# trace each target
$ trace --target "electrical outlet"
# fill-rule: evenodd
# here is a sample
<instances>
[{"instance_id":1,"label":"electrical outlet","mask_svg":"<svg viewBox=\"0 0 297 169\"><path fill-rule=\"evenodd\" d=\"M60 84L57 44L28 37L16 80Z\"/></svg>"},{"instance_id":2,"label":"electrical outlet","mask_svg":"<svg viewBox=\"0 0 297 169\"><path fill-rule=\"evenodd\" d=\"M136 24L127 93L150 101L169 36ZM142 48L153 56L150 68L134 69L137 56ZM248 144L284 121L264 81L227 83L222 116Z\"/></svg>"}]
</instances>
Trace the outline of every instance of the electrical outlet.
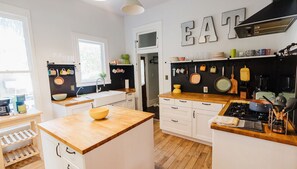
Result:
<instances>
[{"instance_id":1,"label":"electrical outlet","mask_svg":"<svg viewBox=\"0 0 297 169\"><path fill-rule=\"evenodd\" d=\"M208 87L206 86L203 87L203 92L206 93L208 93Z\"/></svg>"},{"instance_id":2,"label":"electrical outlet","mask_svg":"<svg viewBox=\"0 0 297 169\"><path fill-rule=\"evenodd\" d=\"M71 91L75 91L75 89L74 85L71 85L70 87Z\"/></svg>"},{"instance_id":3,"label":"electrical outlet","mask_svg":"<svg viewBox=\"0 0 297 169\"><path fill-rule=\"evenodd\" d=\"M165 75L165 80L168 80L168 75Z\"/></svg>"}]
</instances>

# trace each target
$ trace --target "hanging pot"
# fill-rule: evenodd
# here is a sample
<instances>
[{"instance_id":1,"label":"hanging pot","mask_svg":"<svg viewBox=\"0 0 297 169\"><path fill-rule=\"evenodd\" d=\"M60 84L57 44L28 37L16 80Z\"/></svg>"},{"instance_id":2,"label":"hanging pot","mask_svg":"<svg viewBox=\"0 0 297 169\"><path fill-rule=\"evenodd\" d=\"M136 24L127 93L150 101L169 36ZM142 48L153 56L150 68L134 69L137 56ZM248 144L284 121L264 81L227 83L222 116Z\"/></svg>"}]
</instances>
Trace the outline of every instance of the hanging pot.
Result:
<instances>
[{"instance_id":1,"label":"hanging pot","mask_svg":"<svg viewBox=\"0 0 297 169\"><path fill-rule=\"evenodd\" d=\"M58 68L57 70L56 68L57 73L57 77L54 79L54 83L57 85L63 85L64 84L64 80L59 74Z\"/></svg>"}]
</instances>

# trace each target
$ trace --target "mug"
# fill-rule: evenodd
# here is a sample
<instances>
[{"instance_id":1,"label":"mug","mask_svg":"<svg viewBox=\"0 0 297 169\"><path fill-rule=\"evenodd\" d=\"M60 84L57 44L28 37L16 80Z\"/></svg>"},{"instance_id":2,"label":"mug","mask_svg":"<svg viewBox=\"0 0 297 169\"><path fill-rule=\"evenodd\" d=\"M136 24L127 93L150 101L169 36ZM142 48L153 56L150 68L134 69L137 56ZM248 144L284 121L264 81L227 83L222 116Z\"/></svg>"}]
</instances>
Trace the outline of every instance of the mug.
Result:
<instances>
[{"instance_id":1,"label":"mug","mask_svg":"<svg viewBox=\"0 0 297 169\"><path fill-rule=\"evenodd\" d=\"M231 58L235 58L236 56L236 49L232 49L231 48L230 53Z\"/></svg>"},{"instance_id":2,"label":"mug","mask_svg":"<svg viewBox=\"0 0 297 169\"><path fill-rule=\"evenodd\" d=\"M200 71L202 71L202 72L206 71L206 65L204 64L203 63L200 67Z\"/></svg>"},{"instance_id":3,"label":"mug","mask_svg":"<svg viewBox=\"0 0 297 169\"><path fill-rule=\"evenodd\" d=\"M184 74L185 70L184 68L181 68L180 71L181 74Z\"/></svg>"},{"instance_id":4,"label":"mug","mask_svg":"<svg viewBox=\"0 0 297 169\"><path fill-rule=\"evenodd\" d=\"M47 71L49 71L49 75L56 75L56 71L52 68Z\"/></svg>"},{"instance_id":5,"label":"mug","mask_svg":"<svg viewBox=\"0 0 297 169\"><path fill-rule=\"evenodd\" d=\"M67 75L67 70L66 72L65 68L62 68L60 71L60 75Z\"/></svg>"},{"instance_id":6,"label":"mug","mask_svg":"<svg viewBox=\"0 0 297 169\"><path fill-rule=\"evenodd\" d=\"M210 69L210 73L216 73L216 66L212 66Z\"/></svg>"},{"instance_id":7,"label":"mug","mask_svg":"<svg viewBox=\"0 0 297 169\"><path fill-rule=\"evenodd\" d=\"M176 69L176 73L179 74L180 73L180 69L178 69L180 68Z\"/></svg>"}]
</instances>

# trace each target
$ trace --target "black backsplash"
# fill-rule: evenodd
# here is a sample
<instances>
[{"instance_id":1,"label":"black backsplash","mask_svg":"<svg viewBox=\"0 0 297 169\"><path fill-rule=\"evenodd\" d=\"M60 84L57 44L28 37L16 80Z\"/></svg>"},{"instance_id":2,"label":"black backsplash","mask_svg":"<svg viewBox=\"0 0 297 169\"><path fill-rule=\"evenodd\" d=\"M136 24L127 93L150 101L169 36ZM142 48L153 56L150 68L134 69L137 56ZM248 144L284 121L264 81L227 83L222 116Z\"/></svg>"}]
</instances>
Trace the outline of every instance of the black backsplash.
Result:
<instances>
[{"instance_id":1,"label":"black backsplash","mask_svg":"<svg viewBox=\"0 0 297 169\"><path fill-rule=\"evenodd\" d=\"M133 65L126 66L122 66L110 65L111 84L106 84L104 88L102 84L98 86L101 87L102 91L112 90L124 88L125 86L125 79L129 79L129 85L130 89L135 87L134 82L134 69ZM76 90L77 92L78 88L76 85L75 75L68 75L60 76L64 78L64 84L62 85L56 85L54 82L55 77L56 79L56 75L54 76L49 76L49 80L50 86L51 95L61 93L67 93L67 97L72 97L76 96ZM48 69L54 69L54 70L58 69L59 71L63 68L67 69L71 69L75 71L75 66L73 65L64 65L52 64L48 64ZM82 87L84 88L80 90L79 94L83 94L92 93L96 91L96 90L95 86L85 86L87 87ZM116 74L111 71L114 69L124 69L126 73L116 73ZM71 85L74 85L75 89L75 91L71 91Z\"/></svg>"},{"instance_id":2,"label":"black backsplash","mask_svg":"<svg viewBox=\"0 0 297 169\"><path fill-rule=\"evenodd\" d=\"M225 76L230 79L232 68L234 66L235 79L238 80L240 86L240 69L246 65L250 70L250 82L248 83L251 89L254 90L256 85L255 82L255 75L264 75L269 77L268 90L274 92L278 93L282 91L283 82L286 76L289 76L295 78L296 64L296 57L288 57L283 59L277 58L269 58L251 59L233 60L217 61L201 62L197 63L193 62L187 63L171 63L171 70L172 84L181 84L182 91L187 92L192 92L203 93L203 86L208 86L208 93L215 94L223 94L216 91L214 85L216 79L222 76L222 66L226 67L225 68ZM189 80L190 75L194 72L194 68L195 64L197 67L197 72L201 75L201 79L200 83L195 85L190 83ZM175 68L184 68L190 71L188 74L177 74L173 78L172 69ZM211 66L217 66L217 73L213 74L209 72ZM207 68L205 72L201 72L199 69L201 64L206 64ZM291 87L295 90L295 86ZM293 84L295 85L295 79Z\"/></svg>"}]
</instances>

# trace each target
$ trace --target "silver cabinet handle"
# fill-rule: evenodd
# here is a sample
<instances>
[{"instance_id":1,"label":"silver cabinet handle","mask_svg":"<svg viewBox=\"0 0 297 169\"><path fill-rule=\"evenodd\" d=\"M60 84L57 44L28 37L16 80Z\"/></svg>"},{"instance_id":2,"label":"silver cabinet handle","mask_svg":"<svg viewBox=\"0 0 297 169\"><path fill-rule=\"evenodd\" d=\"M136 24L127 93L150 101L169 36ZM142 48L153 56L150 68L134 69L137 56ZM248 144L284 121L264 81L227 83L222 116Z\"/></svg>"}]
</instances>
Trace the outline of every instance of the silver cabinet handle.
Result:
<instances>
[{"instance_id":1,"label":"silver cabinet handle","mask_svg":"<svg viewBox=\"0 0 297 169\"><path fill-rule=\"evenodd\" d=\"M69 151L69 149L70 148L66 147L66 152L70 154L77 154L73 151L74 152Z\"/></svg>"},{"instance_id":2,"label":"silver cabinet handle","mask_svg":"<svg viewBox=\"0 0 297 169\"><path fill-rule=\"evenodd\" d=\"M130 102L132 102L132 99L129 99L131 100L127 100Z\"/></svg>"},{"instance_id":3,"label":"silver cabinet handle","mask_svg":"<svg viewBox=\"0 0 297 169\"><path fill-rule=\"evenodd\" d=\"M60 143L58 143L56 147L56 154L59 158L60 157L62 156L58 153L58 149L60 145Z\"/></svg>"},{"instance_id":4,"label":"silver cabinet handle","mask_svg":"<svg viewBox=\"0 0 297 169\"><path fill-rule=\"evenodd\" d=\"M193 111L193 118L195 118L195 111Z\"/></svg>"},{"instance_id":5,"label":"silver cabinet handle","mask_svg":"<svg viewBox=\"0 0 297 169\"><path fill-rule=\"evenodd\" d=\"M187 103L187 101L179 100L179 102L183 103Z\"/></svg>"},{"instance_id":6,"label":"silver cabinet handle","mask_svg":"<svg viewBox=\"0 0 297 169\"><path fill-rule=\"evenodd\" d=\"M169 101L170 101L170 99L164 99L162 100Z\"/></svg>"},{"instance_id":7,"label":"silver cabinet handle","mask_svg":"<svg viewBox=\"0 0 297 169\"><path fill-rule=\"evenodd\" d=\"M70 169L70 164L68 164L67 169Z\"/></svg>"},{"instance_id":8,"label":"silver cabinet handle","mask_svg":"<svg viewBox=\"0 0 297 169\"><path fill-rule=\"evenodd\" d=\"M170 121L177 123L179 121L177 120L173 120L173 119Z\"/></svg>"},{"instance_id":9,"label":"silver cabinet handle","mask_svg":"<svg viewBox=\"0 0 297 169\"><path fill-rule=\"evenodd\" d=\"M178 107L170 107L173 109L178 109Z\"/></svg>"},{"instance_id":10,"label":"silver cabinet handle","mask_svg":"<svg viewBox=\"0 0 297 169\"><path fill-rule=\"evenodd\" d=\"M212 104L208 103L202 103L202 105L210 106Z\"/></svg>"}]
</instances>

